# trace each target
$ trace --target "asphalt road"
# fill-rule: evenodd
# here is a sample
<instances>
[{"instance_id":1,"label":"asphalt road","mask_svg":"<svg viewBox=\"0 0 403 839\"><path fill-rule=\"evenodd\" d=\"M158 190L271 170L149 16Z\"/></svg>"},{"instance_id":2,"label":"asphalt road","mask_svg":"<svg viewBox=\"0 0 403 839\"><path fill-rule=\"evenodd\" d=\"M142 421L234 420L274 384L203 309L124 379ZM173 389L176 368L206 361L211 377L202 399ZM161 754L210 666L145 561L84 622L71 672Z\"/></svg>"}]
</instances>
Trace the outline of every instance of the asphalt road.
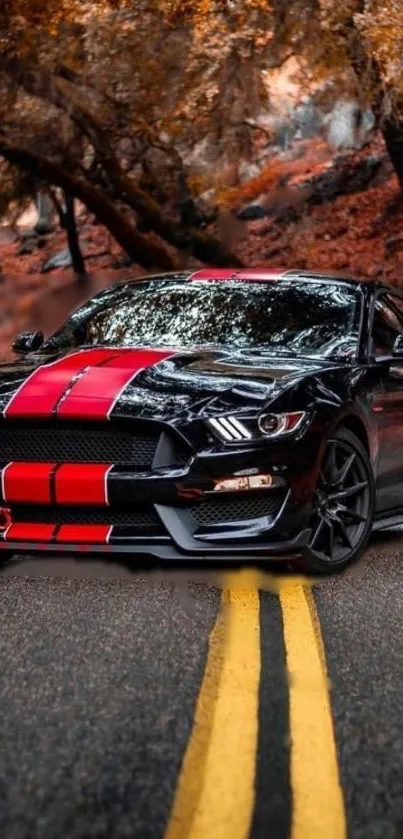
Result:
<instances>
[{"instance_id":1,"label":"asphalt road","mask_svg":"<svg viewBox=\"0 0 403 839\"><path fill-rule=\"evenodd\" d=\"M138 839L236 839L247 836L270 839L403 839L403 538L396 533L378 536L355 572L308 587L303 579L262 577L253 572L220 577L185 573L147 577L69 562L15 562L0 579L0 839Z\"/></svg>"}]
</instances>

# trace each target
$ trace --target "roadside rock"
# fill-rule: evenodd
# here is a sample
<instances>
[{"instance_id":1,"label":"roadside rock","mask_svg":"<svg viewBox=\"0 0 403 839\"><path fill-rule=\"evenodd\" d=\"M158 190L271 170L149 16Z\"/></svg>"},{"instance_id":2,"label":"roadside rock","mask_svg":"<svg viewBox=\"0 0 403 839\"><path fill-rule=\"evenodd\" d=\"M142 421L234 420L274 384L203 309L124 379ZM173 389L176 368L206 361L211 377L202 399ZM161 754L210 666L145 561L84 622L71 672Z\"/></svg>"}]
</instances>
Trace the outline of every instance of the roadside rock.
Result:
<instances>
[{"instance_id":1,"label":"roadside rock","mask_svg":"<svg viewBox=\"0 0 403 839\"><path fill-rule=\"evenodd\" d=\"M41 273L47 273L55 269L65 268L71 266L71 254L68 248L61 251L42 264Z\"/></svg>"},{"instance_id":2,"label":"roadside rock","mask_svg":"<svg viewBox=\"0 0 403 839\"><path fill-rule=\"evenodd\" d=\"M332 201L342 195L348 195L362 191L371 186L386 181L390 175L386 161L386 155L379 154L352 160L351 156L340 155L335 158L329 168L305 180L296 183L291 181L287 184L271 191L246 205L237 212L237 218L244 221L254 221L269 216L274 216L284 222L294 221L298 215L298 210L304 206L318 206Z\"/></svg>"},{"instance_id":3,"label":"roadside rock","mask_svg":"<svg viewBox=\"0 0 403 839\"><path fill-rule=\"evenodd\" d=\"M42 219L39 219L34 228L35 232L39 235L48 235L54 231L54 225L53 225Z\"/></svg>"},{"instance_id":4,"label":"roadside rock","mask_svg":"<svg viewBox=\"0 0 403 839\"><path fill-rule=\"evenodd\" d=\"M313 188L308 202L312 205L318 205L333 200L341 195L346 195L361 191L369 187L380 171L387 157L382 155L372 155L355 161L341 156L335 159L332 168L325 172L308 180L304 185ZM389 173L385 172L385 181Z\"/></svg>"},{"instance_id":5,"label":"roadside rock","mask_svg":"<svg viewBox=\"0 0 403 839\"><path fill-rule=\"evenodd\" d=\"M31 254L36 250L37 246L37 241L36 237L26 238L21 242L16 251L16 256L18 257L26 255Z\"/></svg>"},{"instance_id":6,"label":"roadside rock","mask_svg":"<svg viewBox=\"0 0 403 839\"><path fill-rule=\"evenodd\" d=\"M258 202L252 202L245 207L240 210L237 214L237 219L244 221L252 221L261 219L265 217L271 213L271 210L268 210L264 207Z\"/></svg>"},{"instance_id":7,"label":"roadside rock","mask_svg":"<svg viewBox=\"0 0 403 839\"><path fill-rule=\"evenodd\" d=\"M27 229L22 229L20 233L20 237L22 241L35 240L37 239L38 235L34 228L29 228Z\"/></svg>"}]
</instances>

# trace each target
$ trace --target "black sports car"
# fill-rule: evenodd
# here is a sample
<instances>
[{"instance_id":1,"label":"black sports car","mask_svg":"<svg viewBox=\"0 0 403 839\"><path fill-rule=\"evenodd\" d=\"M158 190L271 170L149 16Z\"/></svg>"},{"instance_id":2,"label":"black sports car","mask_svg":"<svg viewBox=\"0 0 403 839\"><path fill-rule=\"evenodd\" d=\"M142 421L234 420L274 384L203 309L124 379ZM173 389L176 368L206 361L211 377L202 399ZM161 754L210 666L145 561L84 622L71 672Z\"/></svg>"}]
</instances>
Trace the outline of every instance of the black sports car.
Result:
<instances>
[{"instance_id":1,"label":"black sports car","mask_svg":"<svg viewBox=\"0 0 403 839\"><path fill-rule=\"evenodd\" d=\"M142 554L161 560L226 559L252 561L300 556L312 572L328 572L346 567L364 550L372 528L403 522L403 294L380 284L298 271L206 270L150 277L116 285L99 294L74 313L53 336L45 341L41 333L23 333L13 345L21 360L0 365L0 460L2 493L0 548L5 554L44 552Z\"/></svg>"}]
</instances>

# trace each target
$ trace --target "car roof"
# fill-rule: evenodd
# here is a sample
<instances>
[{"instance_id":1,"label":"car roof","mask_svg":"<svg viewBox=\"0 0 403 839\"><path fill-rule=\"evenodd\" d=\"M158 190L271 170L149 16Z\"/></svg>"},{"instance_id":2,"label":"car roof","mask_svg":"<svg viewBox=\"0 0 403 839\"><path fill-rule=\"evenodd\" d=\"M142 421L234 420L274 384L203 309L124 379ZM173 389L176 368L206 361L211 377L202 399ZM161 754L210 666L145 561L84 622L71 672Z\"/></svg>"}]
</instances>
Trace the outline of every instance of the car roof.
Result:
<instances>
[{"instance_id":1,"label":"car roof","mask_svg":"<svg viewBox=\"0 0 403 839\"><path fill-rule=\"evenodd\" d=\"M181 270L154 274L150 274L119 281L96 295L97 298L102 297L113 289L122 289L152 280L162 281L167 280L192 280L203 279L207 281L212 279L223 280L239 279L244 281L267 282L283 279L282 278L311 281L338 282L356 287L364 288L370 296L381 291L392 292L403 300L403 289L375 278L364 278L352 277L337 271L321 272L302 269L260 268L242 268L224 269L212 267L194 270Z\"/></svg>"},{"instance_id":2,"label":"car roof","mask_svg":"<svg viewBox=\"0 0 403 839\"><path fill-rule=\"evenodd\" d=\"M320 272L296 269L268 268L215 268L211 267L190 271L181 271L155 274L134 278L128 282L134 284L142 281L171 279L186 280L227 280L236 279L253 281L268 282L279 279L286 278L322 281L337 281L349 283L356 285L388 286L367 278L359 279L337 272Z\"/></svg>"}]
</instances>

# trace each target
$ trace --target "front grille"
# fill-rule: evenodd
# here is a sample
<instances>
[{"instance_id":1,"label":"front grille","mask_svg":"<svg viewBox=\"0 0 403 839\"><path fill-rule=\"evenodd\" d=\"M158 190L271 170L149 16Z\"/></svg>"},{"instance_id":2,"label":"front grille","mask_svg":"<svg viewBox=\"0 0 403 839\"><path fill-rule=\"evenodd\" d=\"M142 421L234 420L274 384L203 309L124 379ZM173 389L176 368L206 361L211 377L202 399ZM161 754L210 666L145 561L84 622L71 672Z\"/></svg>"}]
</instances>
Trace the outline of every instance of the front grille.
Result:
<instances>
[{"instance_id":1,"label":"front grille","mask_svg":"<svg viewBox=\"0 0 403 839\"><path fill-rule=\"evenodd\" d=\"M159 517L151 504L127 508L105 508L95 507L79 508L72 506L62 506L58 507L17 505L11 506L11 517L13 522L35 523L60 525L69 524L82 525L101 524L133 529L144 535L159 535L165 532Z\"/></svg>"},{"instance_id":2,"label":"front grille","mask_svg":"<svg viewBox=\"0 0 403 839\"><path fill-rule=\"evenodd\" d=\"M114 427L108 424L86 423L74 423L46 424L19 422L3 423L0 428L0 463L8 463L13 461L56 462L83 463L87 462L98 463L130 464L139 470L151 468L160 436L160 430L156 428L140 433ZM184 464L189 456L187 452L175 451L173 456L176 465Z\"/></svg>"},{"instance_id":3,"label":"front grille","mask_svg":"<svg viewBox=\"0 0 403 839\"><path fill-rule=\"evenodd\" d=\"M192 516L198 524L206 526L226 522L247 520L265 516L272 518L278 513L284 500L284 493L274 493L270 492L263 495L254 495L234 498L210 497L192 505L191 510Z\"/></svg>"}]
</instances>

